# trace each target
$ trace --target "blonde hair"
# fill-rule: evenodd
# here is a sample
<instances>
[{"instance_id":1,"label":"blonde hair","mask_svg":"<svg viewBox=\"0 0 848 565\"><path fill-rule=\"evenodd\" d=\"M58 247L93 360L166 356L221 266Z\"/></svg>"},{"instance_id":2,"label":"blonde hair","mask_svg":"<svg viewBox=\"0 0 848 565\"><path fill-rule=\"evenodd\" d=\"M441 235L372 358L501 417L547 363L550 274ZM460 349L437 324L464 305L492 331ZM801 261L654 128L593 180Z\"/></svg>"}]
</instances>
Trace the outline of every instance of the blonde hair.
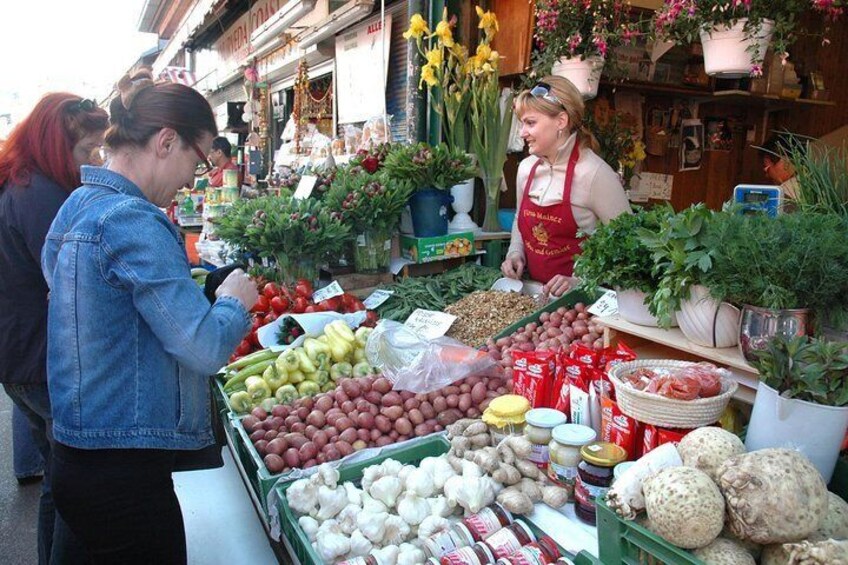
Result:
<instances>
[{"instance_id":1,"label":"blonde hair","mask_svg":"<svg viewBox=\"0 0 848 565\"><path fill-rule=\"evenodd\" d=\"M567 114L569 121L570 133L576 131L579 143L597 153L600 147L595 137L587 127L584 119L586 110L582 95L570 81L562 77L554 76L545 76L538 82L548 84L550 94L562 102L562 106L545 98L533 96L529 90L524 90L516 97L514 105L515 111L519 117L529 109L542 113L551 117L556 117L563 111Z\"/></svg>"}]
</instances>

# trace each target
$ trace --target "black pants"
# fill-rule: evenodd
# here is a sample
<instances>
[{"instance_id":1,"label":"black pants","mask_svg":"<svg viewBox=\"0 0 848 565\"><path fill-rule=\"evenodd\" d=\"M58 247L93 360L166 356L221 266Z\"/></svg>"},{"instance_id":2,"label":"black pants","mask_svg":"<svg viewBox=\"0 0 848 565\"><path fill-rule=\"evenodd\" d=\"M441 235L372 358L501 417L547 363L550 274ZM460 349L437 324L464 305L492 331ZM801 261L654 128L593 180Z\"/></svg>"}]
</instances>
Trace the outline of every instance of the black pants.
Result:
<instances>
[{"instance_id":1,"label":"black pants","mask_svg":"<svg viewBox=\"0 0 848 565\"><path fill-rule=\"evenodd\" d=\"M187 562L185 531L179 504L171 477L175 458L175 451L130 449L83 450L69 447L57 442L54 449L53 462L53 495L55 506L97 564L183 564Z\"/></svg>"}]
</instances>

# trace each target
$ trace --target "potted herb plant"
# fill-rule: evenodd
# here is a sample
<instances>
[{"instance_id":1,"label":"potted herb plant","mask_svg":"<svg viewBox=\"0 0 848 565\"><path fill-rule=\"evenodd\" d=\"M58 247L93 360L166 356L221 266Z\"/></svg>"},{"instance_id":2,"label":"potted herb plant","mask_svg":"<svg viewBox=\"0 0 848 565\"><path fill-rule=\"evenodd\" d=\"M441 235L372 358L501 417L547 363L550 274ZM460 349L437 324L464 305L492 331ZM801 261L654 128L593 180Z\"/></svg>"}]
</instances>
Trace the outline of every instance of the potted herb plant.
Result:
<instances>
[{"instance_id":1,"label":"potted herb plant","mask_svg":"<svg viewBox=\"0 0 848 565\"><path fill-rule=\"evenodd\" d=\"M848 425L848 343L831 342L809 338L805 336L792 338L778 336L769 342L764 350L757 351L752 364L760 372L760 381L745 442L749 451L770 447L789 447L799 450L806 455L821 473L826 482L831 478Z\"/></svg>"},{"instance_id":2,"label":"potted herb plant","mask_svg":"<svg viewBox=\"0 0 848 565\"><path fill-rule=\"evenodd\" d=\"M298 199L286 196L266 196L251 200L238 201L226 215L216 220L216 233L224 240L240 251L245 258L258 259L265 266L275 266L280 282L293 283L300 279L317 280L318 268L330 258L342 251L350 235L350 227L343 223L341 214L330 210L314 198Z\"/></svg>"},{"instance_id":3,"label":"potted herb plant","mask_svg":"<svg viewBox=\"0 0 848 565\"><path fill-rule=\"evenodd\" d=\"M702 276L713 267L715 249L710 239L709 224L716 213L702 204L698 204L661 220L659 230L640 230L642 241L651 251L654 264L653 272L658 278L658 286L649 299L649 311L657 317L660 327L669 328L674 315L679 324L681 331L690 342L706 347L731 347L737 345L739 337L739 309L730 304L718 301L710 297L709 289L701 283Z\"/></svg>"},{"instance_id":4,"label":"potted herb plant","mask_svg":"<svg viewBox=\"0 0 848 565\"><path fill-rule=\"evenodd\" d=\"M467 153L458 149L451 149L445 144L431 146L425 143L408 145L399 145L394 147L385 158L384 165L385 174L388 182L401 181L410 183L414 191L409 200L415 237L431 237L444 235L448 232L447 206L452 200L452 196L447 192L452 186L474 174L475 170L472 159Z\"/></svg>"},{"instance_id":5,"label":"potted herb plant","mask_svg":"<svg viewBox=\"0 0 848 565\"><path fill-rule=\"evenodd\" d=\"M705 70L707 74L727 78L738 78L750 75L757 76L762 75L762 62L770 43L777 54L788 57L788 47L797 33L799 17L810 9L829 19L835 19L843 10L841 1L799 0L782 0L778 2L769 0L665 0L662 8L656 12L653 20L655 36L660 40L681 43L692 43L699 38L703 46Z\"/></svg>"},{"instance_id":6,"label":"potted herb plant","mask_svg":"<svg viewBox=\"0 0 848 565\"><path fill-rule=\"evenodd\" d=\"M565 77L573 83L585 98L594 98L597 94L600 78L609 51L622 44L628 43L639 34L637 25L630 21L628 4L622 0L585 0L578 2L571 0L538 0L536 4L536 25L534 38L537 48L533 56L533 65L535 76L556 75Z\"/></svg>"},{"instance_id":7,"label":"potted herb plant","mask_svg":"<svg viewBox=\"0 0 848 565\"><path fill-rule=\"evenodd\" d=\"M710 239L713 251L711 269L701 274L701 282L708 287L713 298L731 302L742 307L742 319L740 325L740 349L747 360L754 360L753 351L765 348L776 335L790 337L808 334L825 320L844 320L848 310L848 251L848 219L831 214L800 212L771 218L763 215L747 216L729 211L715 214L710 222Z\"/></svg>"},{"instance_id":8,"label":"potted herb plant","mask_svg":"<svg viewBox=\"0 0 848 565\"><path fill-rule=\"evenodd\" d=\"M643 242L643 235L646 231L657 233L663 218L671 213L671 207L661 206L649 210L641 209L632 214L622 214L608 223L599 225L594 233L582 243L582 251L575 260L574 273L588 289L593 290L600 286L616 289L619 313L626 320L636 324L657 327L659 322L656 317L650 313L647 306L649 297L654 293L660 281L654 273L654 265L651 251ZM677 325L672 314L671 325Z\"/></svg>"}]
</instances>

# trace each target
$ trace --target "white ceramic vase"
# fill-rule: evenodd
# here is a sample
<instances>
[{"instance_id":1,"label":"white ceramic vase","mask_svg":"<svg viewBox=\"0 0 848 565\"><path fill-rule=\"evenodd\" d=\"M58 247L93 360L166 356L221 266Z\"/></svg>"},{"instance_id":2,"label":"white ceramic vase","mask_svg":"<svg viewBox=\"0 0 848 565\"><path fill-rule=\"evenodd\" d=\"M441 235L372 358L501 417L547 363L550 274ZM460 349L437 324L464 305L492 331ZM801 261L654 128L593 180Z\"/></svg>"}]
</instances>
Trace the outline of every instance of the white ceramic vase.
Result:
<instances>
[{"instance_id":1,"label":"white ceramic vase","mask_svg":"<svg viewBox=\"0 0 848 565\"><path fill-rule=\"evenodd\" d=\"M472 232L476 234L481 233L481 228L474 222L469 213L473 207L474 199L475 178L472 178L452 187L449 191L453 197L453 201L452 206L455 213L454 217L449 224L449 233Z\"/></svg>"},{"instance_id":2,"label":"white ceramic vase","mask_svg":"<svg viewBox=\"0 0 848 565\"><path fill-rule=\"evenodd\" d=\"M580 92L584 99L591 99L597 96L598 89L601 76L605 61L602 57L594 56L582 60L578 57L573 58L561 57L558 62L553 65L551 73L556 76L560 76L569 80Z\"/></svg>"},{"instance_id":3,"label":"white ceramic vase","mask_svg":"<svg viewBox=\"0 0 848 565\"><path fill-rule=\"evenodd\" d=\"M762 65L774 28L774 22L770 20L763 20L760 29L751 37L747 37L744 28L748 20L742 18L732 26L718 26L709 31L702 31L700 35L703 47L705 71L708 75L723 78L740 78L750 76L753 65Z\"/></svg>"},{"instance_id":4,"label":"white ceramic vase","mask_svg":"<svg viewBox=\"0 0 848 565\"><path fill-rule=\"evenodd\" d=\"M690 288L690 298L681 302L680 311L676 313L681 331L689 341L699 346L715 348L723 348L737 346L739 339L739 332L740 310L727 303L721 303L711 298L708 289L701 285L696 285Z\"/></svg>"},{"instance_id":5,"label":"white ceramic vase","mask_svg":"<svg viewBox=\"0 0 848 565\"><path fill-rule=\"evenodd\" d=\"M651 327L658 327L658 319L652 314L651 314L645 301L647 294L638 290L624 290L616 288L619 315L625 320L634 324ZM672 314L671 326L677 326L677 322L676 315Z\"/></svg>"}]
</instances>

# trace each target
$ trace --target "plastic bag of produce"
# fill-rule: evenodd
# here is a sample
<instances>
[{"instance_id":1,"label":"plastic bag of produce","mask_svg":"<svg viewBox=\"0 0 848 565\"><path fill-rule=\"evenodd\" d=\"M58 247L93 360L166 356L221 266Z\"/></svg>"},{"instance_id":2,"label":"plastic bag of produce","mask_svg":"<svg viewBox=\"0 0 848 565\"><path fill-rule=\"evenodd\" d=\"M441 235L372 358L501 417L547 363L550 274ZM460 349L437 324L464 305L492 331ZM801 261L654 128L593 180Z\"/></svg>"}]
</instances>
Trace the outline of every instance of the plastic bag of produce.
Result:
<instances>
[{"instance_id":1,"label":"plastic bag of produce","mask_svg":"<svg viewBox=\"0 0 848 565\"><path fill-rule=\"evenodd\" d=\"M498 363L485 353L462 344L454 339L443 337L432 340L425 340L401 323L383 319L371 333L366 346L366 356L371 365L379 368L385 376L393 382L395 390L403 390L419 393L428 393L470 376L501 375L502 369Z\"/></svg>"},{"instance_id":2,"label":"plastic bag of produce","mask_svg":"<svg viewBox=\"0 0 848 565\"><path fill-rule=\"evenodd\" d=\"M322 335L327 324L340 319L345 321L351 329L357 329L365 320L367 311L363 310L358 312L343 314L335 312L320 312L305 314L287 314L260 328L257 332L257 336L263 348L270 348L273 352L281 351L301 345L307 337L318 337ZM278 336L281 327L285 325L289 319L294 320L303 331L292 343L287 345L279 343Z\"/></svg>"}]
</instances>

